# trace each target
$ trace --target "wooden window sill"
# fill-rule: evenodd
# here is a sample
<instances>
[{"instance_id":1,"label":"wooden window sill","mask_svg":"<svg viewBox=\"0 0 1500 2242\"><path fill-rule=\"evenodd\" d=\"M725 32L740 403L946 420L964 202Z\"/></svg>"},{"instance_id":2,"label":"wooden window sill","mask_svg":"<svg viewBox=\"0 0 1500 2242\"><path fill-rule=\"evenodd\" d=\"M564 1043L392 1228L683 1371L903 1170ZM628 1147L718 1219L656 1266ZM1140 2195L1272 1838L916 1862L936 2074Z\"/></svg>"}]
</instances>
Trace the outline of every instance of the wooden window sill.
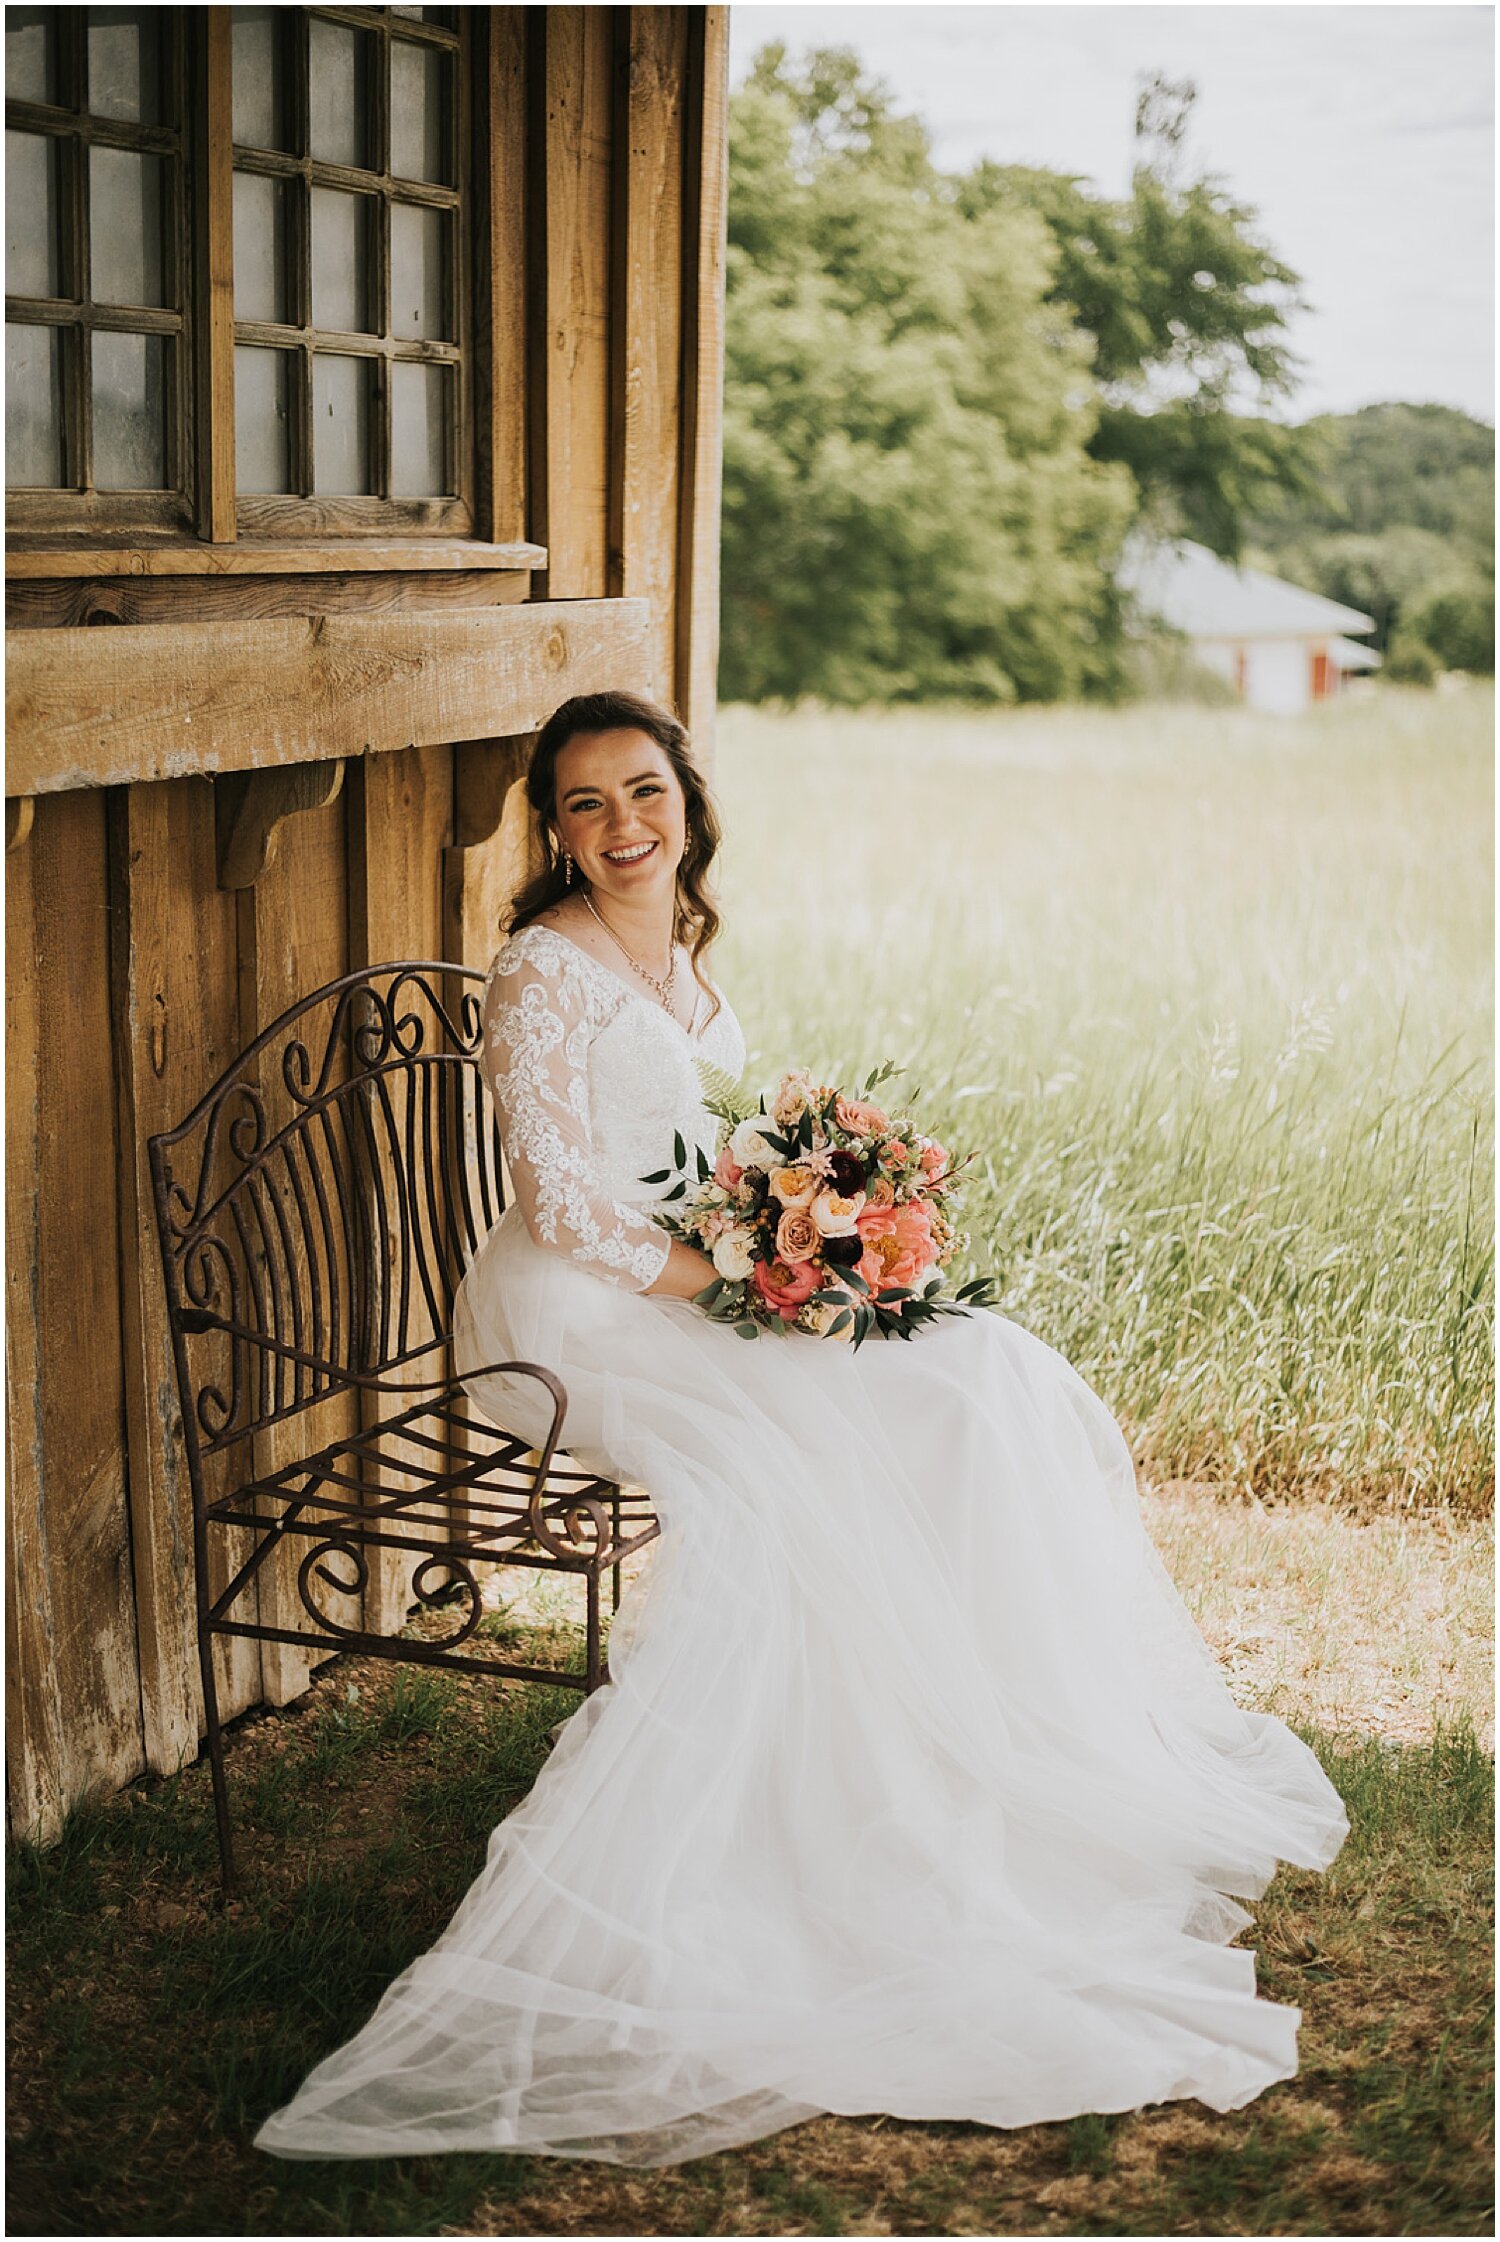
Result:
<instances>
[{"instance_id":1,"label":"wooden window sill","mask_svg":"<svg viewBox=\"0 0 1500 2242\"><path fill-rule=\"evenodd\" d=\"M6 579L64 579L126 576L341 575L359 572L415 573L425 571L537 571L547 568L547 549L527 543L487 544L469 540L373 540L333 539L323 542L205 544L138 542L105 546L33 546L5 551Z\"/></svg>"}]
</instances>

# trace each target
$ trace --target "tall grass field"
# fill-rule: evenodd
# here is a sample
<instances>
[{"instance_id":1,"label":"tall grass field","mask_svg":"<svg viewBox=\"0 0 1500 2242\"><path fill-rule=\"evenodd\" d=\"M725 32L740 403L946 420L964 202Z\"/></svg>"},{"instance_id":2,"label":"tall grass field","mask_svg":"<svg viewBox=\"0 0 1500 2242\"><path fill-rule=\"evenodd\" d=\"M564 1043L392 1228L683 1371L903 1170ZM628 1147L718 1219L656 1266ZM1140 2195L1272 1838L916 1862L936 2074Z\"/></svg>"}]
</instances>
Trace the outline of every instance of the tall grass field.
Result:
<instances>
[{"instance_id":1,"label":"tall grass field","mask_svg":"<svg viewBox=\"0 0 1500 2242\"><path fill-rule=\"evenodd\" d=\"M1493 691L1477 686L1453 695L1383 690L1287 719L1229 710L810 713L728 709L720 720L712 781L726 831L714 969L746 1027L752 1085L799 1061L846 1082L890 1056L907 1069L892 1085L956 1151L977 1149L963 1215L970 1241L950 1274L995 1273L1002 1310L1063 1351L1117 1412L1150 1479L1211 1481L1269 1498L1315 1493L1354 1503L1485 1511L1493 1495Z\"/></svg>"}]
</instances>

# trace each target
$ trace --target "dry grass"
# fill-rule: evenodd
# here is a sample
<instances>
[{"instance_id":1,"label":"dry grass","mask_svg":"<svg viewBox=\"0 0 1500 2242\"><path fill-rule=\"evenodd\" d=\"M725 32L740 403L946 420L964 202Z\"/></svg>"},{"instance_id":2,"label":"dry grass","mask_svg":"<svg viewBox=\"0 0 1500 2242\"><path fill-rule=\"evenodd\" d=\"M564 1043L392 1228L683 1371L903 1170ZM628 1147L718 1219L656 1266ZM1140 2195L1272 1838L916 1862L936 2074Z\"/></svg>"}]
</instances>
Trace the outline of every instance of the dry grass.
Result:
<instances>
[{"instance_id":1,"label":"dry grass","mask_svg":"<svg viewBox=\"0 0 1500 2242\"><path fill-rule=\"evenodd\" d=\"M1485 1718L1487 1535L1437 1518L1358 1520L1333 1508L1245 1506L1181 1485L1145 1493L1147 1524L1246 1704L1276 1704L1314 1744L1351 1807L1351 1841L1325 1878L1283 1870L1246 1933L1267 1996L1303 2008L1300 2075L1228 2116L1189 2102L1014 2131L866 2118L814 2120L741 2151L653 2174L506 2155L290 2165L252 2150L249 2135L320 2054L355 2028L402 1964L432 1942L482 1861L488 1831L535 1778L551 1726L577 1703L561 1692L469 1684L368 1661L336 1660L297 1706L241 1722L231 1748L231 1780L248 1894L227 1916L214 1908L214 1839L205 1767L82 1810L49 1854L12 1853L10 2233L869 2235L1474 2234L1489 2232L1492 1767L1470 1725ZM559 1588L528 1597L555 1637L564 1630ZM523 1626L526 1604L508 1595L496 1627Z\"/></svg>"}]
</instances>

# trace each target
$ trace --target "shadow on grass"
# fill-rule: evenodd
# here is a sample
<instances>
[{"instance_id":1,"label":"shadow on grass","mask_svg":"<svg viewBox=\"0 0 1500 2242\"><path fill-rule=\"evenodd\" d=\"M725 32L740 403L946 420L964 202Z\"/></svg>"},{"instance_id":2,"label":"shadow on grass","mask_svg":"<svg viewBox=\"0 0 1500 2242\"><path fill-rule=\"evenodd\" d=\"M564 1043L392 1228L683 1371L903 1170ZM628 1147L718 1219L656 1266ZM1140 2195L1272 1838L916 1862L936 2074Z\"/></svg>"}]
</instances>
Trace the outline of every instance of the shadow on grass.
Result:
<instances>
[{"instance_id":1,"label":"shadow on grass","mask_svg":"<svg viewBox=\"0 0 1500 2242\"><path fill-rule=\"evenodd\" d=\"M552 1727L579 1706L574 1691L469 1685L449 1674L337 1660L298 1707L241 1726L229 1761L246 1896L225 1913L216 1905L217 1859L206 1766L75 1809L55 1847L10 1852L11 2103L9 2233L228 2234L642 2233L681 2234L1053 2233L1464 2234L1488 2232L1489 1905L1493 1766L1463 1722L1421 1747L1342 1741L1303 1730L1348 1803L1353 1829L1343 1855L1324 1878L1285 1869L1259 1904L1251 1933L1266 1995L1303 2008L1300 2075L1224 2117L1194 2101L1016 2131L871 2118L815 2120L746 2149L654 2173L503 2154L288 2163L252 2149L253 2130L370 2011L391 1979L436 1937L483 1861L488 1834L536 1779Z\"/></svg>"}]
</instances>

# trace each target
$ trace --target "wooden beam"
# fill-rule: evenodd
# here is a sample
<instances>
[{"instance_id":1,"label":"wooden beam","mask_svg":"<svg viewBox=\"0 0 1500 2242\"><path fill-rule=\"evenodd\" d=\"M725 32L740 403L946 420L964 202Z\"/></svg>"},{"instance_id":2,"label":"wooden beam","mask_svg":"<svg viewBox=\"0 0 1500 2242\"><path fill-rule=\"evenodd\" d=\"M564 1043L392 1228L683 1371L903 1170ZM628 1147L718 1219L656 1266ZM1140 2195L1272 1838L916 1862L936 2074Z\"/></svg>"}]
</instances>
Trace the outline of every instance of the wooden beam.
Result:
<instances>
[{"instance_id":1,"label":"wooden beam","mask_svg":"<svg viewBox=\"0 0 1500 2242\"><path fill-rule=\"evenodd\" d=\"M470 966L487 967L499 947L501 918L532 868L533 839L523 780L533 741L525 737L460 743L455 749L455 839L444 858L444 955Z\"/></svg>"},{"instance_id":2,"label":"wooden beam","mask_svg":"<svg viewBox=\"0 0 1500 2242\"><path fill-rule=\"evenodd\" d=\"M619 112L616 123L615 236L618 311L611 338L618 359L613 389L615 419L612 447L614 536L618 566L611 587L627 598L646 598L651 612L649 666L643 689L670 701L676 685L680 449L682 386L683 131L689 9L633 5L627 12L628 44L622 55Z\"/></svg>"},{"instance_id":3,"label":"wooden beam","mask_svg":"<svg viewBox=\"0 0 1500 2242\"><path fill-rule=\"evenodd\" d=\"M204 1720L196 1643L192 1498L165 1301L146 1137L179 1121L231 1057L236 1038L236 905L214 888L215 844L212 790L205 781L187 780L118 790L109 797L113 1028L119 1147L120 1252L131 1551L146 1765L163 1774L196 1757ZM221 1713L229 1718L260 1699L262 1666L254 1642L220 1637L213 1650ZM216 1596L255 1544L253 1534L217 1532L211 1543L209 1593ZM206 1500L231 1490L236 1460L233 1456L207 1460Z\"/></svg>"},{"instance_id":4,"label":"wooden beam","mask_svg":"<svg viewBox=\"0 0 1500 2242\"><path fill-rule=\"evenodd\" d=\"M64 1714L59 1685L58 1636L43 1499L46 1462L41 1437L40 1360L43 1347L37 1284L40 1234L39 1063L43 1002L36 939L33 852L25 849L6 870L6 1381L7 1389L6 1582L6 1732L9 1823L14 1835L44 1845L58 1836L64 1812Z\"/></svg>"},{"instance_id":5,"label":"wooden beam","mask_svg":"<svg viewBox=\"0 0 1500 2242\"><path fill-rule=\"evenodd\" d=\"M453 761L448 749L434 746L360 761L353 766L347 812L349 860L349 963L351 968L403 958L442 957L442 875L445 853L453 828ZM411 1578L421 1558L392 1549L372 1548L364 1596L364 1626L395 1634L415 1600ZM369 1491L375 1499L415 1483L392 1466L384 1466ZM387 1199L382 1213L389 1232L389 1267L398 1264L403 1245L395 1204ZM418 1299L411 1304L413 1338L438 1336ZM396 1104L416 1096L416 1077L406 1076L389 1085ZM390 1397L367 1396L364 1421L372 1423L391 1408ZM368 1207L374 1225L383 1210L372 1197Z\"/></svg>"},{"instance_id":6,"label":"wooden beam","mask_svg":"<svg viewBox=\"0 0 1500 2242\"><path fill-rule=\"evenodd\" d=\"M718 670L725 293L728 174L728 7L710 6L693 12L690 24L687 117L685 134L682 494L677 602L676 701L705 774L712 772Z\"/></svg>"},{"instance_id":7,"label":"wooden beam","mask_svg":"<svg viewBox=\"0 0 1500 2242\"><path fill-rule=\"evenodd\" d=\"M648 667L648 612L640 601L597 601L374 617L335 615L234 624L25 630L7 633L8 793L29 794L314 761L535 729L567 695L640 680Z\"/></svg>"},{"instance_id":8,"label":"wooden beam","mask_svg":"<svg viewBox=\"0 0 1500 2242\"><path fill-rule=\"evenodd\" d=\"M550 600L603 595L610 589L611 289L615 9L558 5L544 11L544 113L541 122L544 214L541 331L545 341L537 365L545 439L541 455L542 503L548 552L547 593Z\"/></svg>"},{"instance_id":9,"label":"wooden beam","mask_svg":"<svg viewBox=\"0 0 1500 2242\"><path fill-rule=\"evenodd\" d=\"M6 825L5 848L7 854L22 847L30 836L34 822L35 798L30 796L6 798Z\"/></svg>"},{"instance_id":10,"label":"wooden beam","mask_svg":"<svg viewBox=\"0 0 1500 2242\"><path fill-rule=\"evenodd\" d=\"M527 477L527 358L528 350L526 98L528 10L508 5L481 10L488 41L479 61L482 92L476 138L478 347L476 353L476 415L479 437L477 525L482 535L498 540L524 541L529 523ZM545 551L532 565L546 567Z\"/></svg>"},{"instance_id":11,"label":"wooden beam","mask_svg":"<svg viewBox=\"0 0 1500 2242\"><path fill-rule=\"evenodd\" d=\"M233 260L233 149L231 79L231 20L228 10L208 7L204 12L202 129L196 134L193 186L197 214L195 296L199 311L196 398L196 436L198 467L197 524L203 536L218 544L232 543L236 535Z\"/></svg>"},{"instance_id":12,"label":"wooden beam","mask_svg":"<svg viewBox=\"0 0 1500 2242\"><path fill-rule=\"evenodd\" d=\"M546 549L520 540L492 543L453 539L368 542L342 538L321 543L241 543L227 549L198 544L8 548L5 558L6 578L34 579L127 576L281 575L490 570L529 571L547 567Z\"/></svg>"},{"instance_id":13,"label":"wooden beam","mask_svg":"<svg viewBox=\"0 0 1500 2242\"><path fill-rule=\"evenodd\" d=\"M218 882L221 889L236 890L252 886L267 866L279 826L287 817L325 808L337 798L343 783L345 766L342 759L229 774L215 782L217 834Z\"/></svg>"}]
</instances>

